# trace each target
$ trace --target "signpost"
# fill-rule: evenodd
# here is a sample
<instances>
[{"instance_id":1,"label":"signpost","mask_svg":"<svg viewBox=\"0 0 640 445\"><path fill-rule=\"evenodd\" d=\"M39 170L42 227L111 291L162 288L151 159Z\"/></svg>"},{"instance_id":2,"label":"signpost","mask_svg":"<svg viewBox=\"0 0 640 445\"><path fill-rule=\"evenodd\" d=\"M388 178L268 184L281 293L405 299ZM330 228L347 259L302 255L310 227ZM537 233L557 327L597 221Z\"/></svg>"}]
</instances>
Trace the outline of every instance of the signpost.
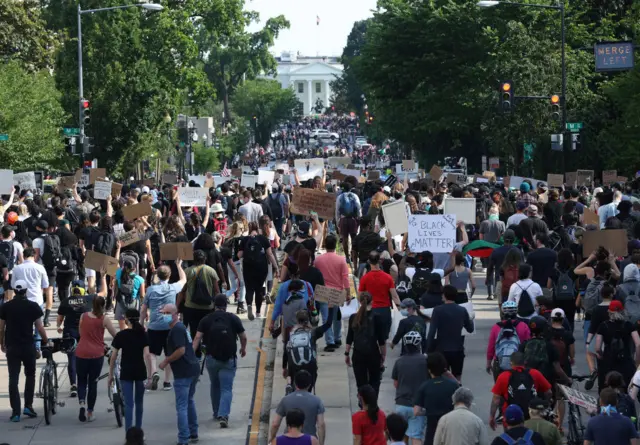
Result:
<instances>
[{"instance_id":1,"label":"signpost","mask_svg":"<svg viewBox=\"0 0 640 445\"><path fill-rule=\"evenodd\" d=\"M598 43L594 45L595 65L596 72L609 71L616 71L632 69L634 66L634 46L633 42L611 42L609 43Z\"/></svg>"},{"instance_id":2,"label":"signpost","mask_svg":"<svg viewBox=\"0 0 640 445\"><path fill-rule=\"evenodd\" d=\"M583 129L583 124L582 122L576 123L571 123L567 122L566 125L566 129L572 132L578 132Z\"/></svg>"},{"instance_id":3,"label":"signpost","mask_svg":"<svg viewBox=\"0 0 640 445\"><path fill-rule=\"evenodd\" d=\"M0 134L0 141L8 141L9 137L9 135L7 134Z\"/></svg>"},{"instance_id":4,"label":"signpost","mask_svg":"<svg viewBox=\"0 0 640 445\"><path fill-rule=\"evenodd\" d=\"M63 130L64 135L67 136L72 136L79 135L80 133L79 128L64 127Z\"/></svg>"}]
</instances>

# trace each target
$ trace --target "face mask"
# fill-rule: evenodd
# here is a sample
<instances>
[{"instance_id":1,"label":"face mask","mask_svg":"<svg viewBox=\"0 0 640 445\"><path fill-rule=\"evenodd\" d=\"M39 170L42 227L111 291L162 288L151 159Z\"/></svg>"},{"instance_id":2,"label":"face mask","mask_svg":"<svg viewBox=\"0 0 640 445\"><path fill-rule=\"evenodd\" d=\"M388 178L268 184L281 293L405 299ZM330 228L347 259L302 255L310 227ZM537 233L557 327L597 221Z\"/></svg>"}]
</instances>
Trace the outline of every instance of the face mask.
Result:
<instances>
[{"instance_id":1,"label":"face mask","mask_svg":"<svg viewBox=\"0 0 640 445\"><path fill-rule=\"evenodd\" d=\"M402 316L406 317L410 314L408 314L408 310L406 309L401 309L400 312Z\"/></svg>"},{"instance_id":2,"label":"face mask","mask_svg":"<svg viewBox=\"0 0 640 445\"><path fill-rule=\"evenodd\" d=\"M495 215L491 214L493 215L489 215L489 220L499 220L499 215Z\"/></svg>"},{"instance_id":3,"label":"face mask","mask_svg":"<svg viewBox=\"0 0 640 445\"><path fill-rule=\"evenodd\" d=\"M164 322L169 324L171 323L173 319L173 315L171 314L162 314L162 317Z\"/></svg>"}]
</instances>

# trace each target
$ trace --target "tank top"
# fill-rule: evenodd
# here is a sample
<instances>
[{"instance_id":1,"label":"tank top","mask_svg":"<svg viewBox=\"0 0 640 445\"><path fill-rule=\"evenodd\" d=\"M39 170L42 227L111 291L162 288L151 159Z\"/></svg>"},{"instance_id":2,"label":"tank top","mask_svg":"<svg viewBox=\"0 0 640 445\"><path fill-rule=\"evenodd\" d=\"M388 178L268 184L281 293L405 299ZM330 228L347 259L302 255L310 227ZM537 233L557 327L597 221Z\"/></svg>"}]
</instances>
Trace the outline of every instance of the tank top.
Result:
<instances>
[{"instance_id":1,"label":"tank top","mask_svg":"<svg viewBox=\"0 0 640 445\"><path fill-rule=\"evenodd\" d=\"M89 316L89 313L84 313L81 318L80 339L76 349L76 357L86 359L100 358L104 356L104 329L103 322L104 316L97 318Z\"/></svg>"},{"instance_id":2,"label":"tank top","mask_svg":"<svg viewBox=\"0 0 640 445\"><path fill-rule=\"evenodd\" d=\"M454 270L449 276L450 285L454 286L458 291L458 292L462 292L466 291L467 285L469 281L469 274L468 269L465 268L462 272L459 272Z\"/></svg>"},{"instance_id":3,"label":"tank top","mask_svg":"<svg viewBox=\"0 0 640 445\"><path fill-rule=\"evenodd\" d=\"M312 443L311 436L306 434L305 434L297 438L293 438L282 435L282 436L277 437L276 441L276 445L311 445Z\"/></svg>"}]
</instances>

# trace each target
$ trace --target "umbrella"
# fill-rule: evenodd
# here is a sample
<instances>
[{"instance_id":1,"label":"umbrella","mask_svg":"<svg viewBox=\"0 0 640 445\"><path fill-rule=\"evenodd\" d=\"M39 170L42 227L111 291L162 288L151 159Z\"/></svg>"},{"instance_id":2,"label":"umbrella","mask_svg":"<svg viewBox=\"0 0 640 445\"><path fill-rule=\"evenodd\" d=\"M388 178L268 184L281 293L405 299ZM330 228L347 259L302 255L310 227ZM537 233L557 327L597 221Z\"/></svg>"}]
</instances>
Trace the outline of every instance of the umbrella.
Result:
<instances>
[{"instance_id":1,"label":"umbrella","mask_svg":"<svg viewBox=\"0 0 640 445\"><path fill-rule=\"evenodd\" d=\"M482 240L476 240L469 243L465 246L463 250L463 254L468 255L472 257L479 258L488 258L491 254L495 248L500 247L500 244L492 243Z\"/></svg>"}]
</instances>

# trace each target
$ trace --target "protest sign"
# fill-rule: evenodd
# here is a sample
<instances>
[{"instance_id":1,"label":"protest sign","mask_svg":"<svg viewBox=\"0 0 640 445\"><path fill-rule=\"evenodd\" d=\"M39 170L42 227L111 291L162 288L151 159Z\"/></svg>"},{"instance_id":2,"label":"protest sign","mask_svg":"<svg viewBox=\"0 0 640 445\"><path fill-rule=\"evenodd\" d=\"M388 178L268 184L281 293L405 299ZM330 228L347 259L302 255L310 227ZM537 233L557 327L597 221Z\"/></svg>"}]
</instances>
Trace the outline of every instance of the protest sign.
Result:
<instances>
[{"instance_id":1,"label":"protest sign","mask_svg":"<svg viewBox=\"0 0 640 445\"><path fill-rule=\"evenodd\" d=\"M349 169L339 168L338 170L343 174L346 176L354 176L355 178L359 178L361 175L361 171L359 170L353 169Z\"/></svg>"},{"instance_id":2,"label":"protest sign","mask_svg":"<svg viewBox=\"0 0 640 445\"><path fill-rule=\"evenodd\" d=\"M445 214L454 215L458 221L462 221L466 224L476 224L476 202L475 198L448 198L444 200L444 206L443 210Z\"/></svg>"},{"instance_id":3,"label":"protest sign","mask_svg":"<svg viewBox=\"0 0 640 445\"><path fill-rule=\"evenodd\" d=\"M160 244L160 256L161 260L175 260L180 259L189 261L193 260L193 247L192 243L188 242L175 242L169 243Z\"/></svg>"},{"instance_id":4,"label":"protest sign","mask_svg":"<svg viewBox=\"0 0 640 445\"><path fill-rule=\"evenodd\" d=\"M311 159L298 159L294 160L294 164L300 181L304 181L312 179L316 176L322 177L324 166L324 159L320 158L315 158Z\"/></svg>"},{"instance_id":5,"label":"protest sign","mask_svg":"<svg viewBox=\"0 0 640 445\"><path fill-rule=\"evenodd\" d=\"M367 170L367 180L373 181L379 179L380 179L380 171L376 170Z\"/></svg>"},{"instance_id":6,"label":"protest sign","mask_svg":"<svg viewBox=\"0 0 640 445\"><path fill-rule=\"evenodd\" d=\"M439 182L441 177L443 173L443 170L438 166L434 164L430 170L429 175L435 182Z\"/></svg>"},{"instance_id":7,"label":"protest sign","mask_svg":"<svg viewBox=\"0 0 640 445\"><path fill-rule=\"evenodd\" d=\"M14 187L13 186L14 182L13 177L13 171L4 169L5 170L0 170L0 194L9 194L13 191Z\"/></svg>"},{"instance_id":8,"label":"protest sign","mask_svg":"<svg viewBox=\"0 0 640 445\"><path fill-rule=\"evenodd\" d=\"M385 179L384 185L391 187L393 187L398 181L397 177L393 175L389 175L386 180Z\"/></svg>"},{"instance_id":9,"label":"protest sign","mask_svg":"<svg viewBox=\"0 0 640 445\"><path fill-rule=\"evenodd\" d=\"M568 402L581 407L587 410L592 412L597 411L598 403L597 399L589 394L583 393L575 389L559 384L561 390L567 398Z\"/></svg>"},{"instance_id":10,"label":"protest sign","mask_svg":"<svg viewBox=\"0 0 640 445\"><path fill-rule=\"evenodd\" d=\"M209 194L209 189L202 187L178 187L178 197L180 201L180 207L202 207L206 206L207 198Z\"/></svg>"},{"instance_id":11,"label":"protest sign","mask_svg":"<svg viewBox=\"0 0 640 445\"><path fill-rule=\"evenodd\" d=\"M19 186L20 190L35 190L37 187L36 180L34 172L25 172L21 173L13 173L13 184Z\"/></svg>"},{"instance_id":12,"label":"protest sign","mask_svg":"<svg viewBox=\"0 0 640 445\"><path fill-rule=\"evenodd\" d=\"M598 249L598 247L603 246L616 257L627 256L627 233L625 229L612 229L608 230L586 231L583 234L583 254L585 258Z\"/></svg>"},{"instance_id":13,"label":"protest sign","mask_svg":"<svg viewBox=\"0 0 640 445\"><path fill-rule=\"evenodd\" d=\"M398 200L388 204L384 204L381 208L383 213L386 228L390 231L392 236L402 235L408 231L408 218L405 206L405 202L402 200Z\"/></svg>"},{"instance_id":14,"label":"protest sign","mask_svg":"<svg viewBox=\"0 0 640 445\"><path fill-rule=\"evenodd\" d=\"M65 190L73 188L74 184L76 183L76 179L75 176L63 176L59 178L58 179L58 183L57 187L60 192L64 192Z\"/></svg>"},{"instance_id":15,"label":"protest sign","mask_svg":"<svg viewBox=\"0 0 640 445\"><path fill-rule=\"evenodd\" d=\"M625 183L628 181L628 178L623 176L618 176L617 178L617 182L624 184Z\"/></svg>"},{"instance_id":16,"label":"protest sign","mask_svg":"<svg viewBox=\"0 0 640 445\"><path fill-rule=\"evenodd\" d=\"M554 187L562 187L564 184L564 175L560 174L548 174L547 177L547 182L549 186Z\"/></svg>"},{"instance_id":17,"label":"protest sign","mask_svg":"<svg viewBox=\"0 0 640 445\"><path fill-rule=\"evenodd\" d=\"M162 184L165 184L174 185L178 183L178 180L177 175L168 173L170 174L166 173L162 175Z\"/></svg>"},{"instance_id":18,"label":"protest sign","mask_svg":"<svg viewBox=\"0 0 640 445\"><path fill-rule=\"evenodd\" d=\"M434 253L449 253L453 251L456 241L456 220L455 215L443 214L445 215L410 215L408 219L408 243L410 251L416 253L427 251Z\"/></svg>"},{"instance_id":19,"label":"protest sign","mask_svg":"<svg viewBox=\"0 0 640 445\"><path fill-rule=\"evenodd\" d=\"M577 186L592 186L592 185L594 178L594 171L592 170L577 170Z\"/></svg>"},{"instance_id":20,"label":"protest sign","mask_svg":"<svg viewBox=\"0 0 640 445\"><path fill-rule=\"evenodd\" d=\"M201 187L204 187L207 177L204 175L189 175L189 181L193 181Z\"/></svg>"},{"instance_id":21,"label":"protest sign","mask_svg":"<svg viewBox=\"0 0 640 445\"><path fill-rule=\"evenodd\" d=\"M576 187L577 177L577 172L566 172L565 175L565 184L570 187Z\"/></svg>"},{"instance_id":22,"label":"protest sign","mask_svg":"<svg viewBox=\"0 0 640 445\"><path fill-rule=\"evenodd\" d=\"M613 184L613 183L617 182L618 175L617 174L617 170L604 170L602 173L602 184L607 185Z\"/></svg>"},{"instance_id":23,"label":"protest sign","mask_svg":"<svg viewBox=\"0 0 640 445\"><path fill-rule=\"evenodd\" d=\"M316 212L321 218L328 219L333 219L335 216L336 194L332 193L327 193L320 190L300 188L296 188L293 194L292 213L302 215L308 215L312 212Z\"/></svg>"},{"instance_id":24,"label":"protest sign","mask_svg":"<svg viewBox=\"0 0 640 445\"><path fill-rule=\"evenodd\" d=\"M475 183L489 183L489 179L485 177L480 177L482 176L475 175L473 181Z\"/></svg>"},{"instance_id":25,"label":"protest sign","mask_svg":"<svg viewBox=\"0 0 640 445\"><path fill-rule=\"evenodd\" d=\"M315 301L323 302L326 303L330 306L340 306L344 303L345 299L345 291L340 289L331 288L323 285L316 285L314 291L314 297Z\"/></svg>"},{"instance_id":26,"label":"protest sign","mask_svg":"<svg viewBox=\"0 0 640 445\"><path fill-rule=\"evenodd\" d=\"M281 171L285 174L289 173L289 165L286 163L277 163L275 166L275 170L278 171L283 170Z\"/></svg>"},{"instance_id":27,"label":"protest sign","mask_svg":"<svg viewBox=\"0 0 640 445\"><path fill-rule=\"evenodd\" d=\"M232 168L231 170L231 174L233 177L240 178L242 175L242 169L240 168Z\"/></svg>"},{"instance_id":28,"label":"protest sign","mask_svg":"<svg viewBox=\"0 0 640 445\"><path fill-rule=\"evenodd\" d=\"M495 178L495 172L491 171L484 171L482 176L488 179Z\"/></svg>"},{"instance_id":29,"label":"protest sign","mask_svg":"<svg viewBox=\"0 0 640 445\"><path fill-rule=\"evenodd\" d=\"M116 258L96 252L92 250L87 250L85 255L84 264L85 267L92 270L99 271L104 268L106 268L106 274L110 276L114 277L119 266L118 260Z\"/></svg>"},{"instance_id":30,"label":"protest sign","mask_svg":"<svg viewBox=\"0 0 640 445\"><path fill-rule=\"evenodd\" d=\"M595 225L599 230L600 226L600 223L598 215L593 211L589 208L585 206L583 210L583 223L586 225Z\"/></svg>"},{"instance_id":31,"label":"protest sign","mask_svg":"<svg viewBox=\"0 0 640 445\"><path fill-rule=\"evenodd\" d=\"M242 187L246 187L255 188L257 179L258 179L258 175L249 174L245 173L242 173L241 180L241 185Z\"/></svg>"},{"instance_id":32,"label":"protest sign","mask_svg":"<svg viewBox=\"0 0 640 445\"><path fill-rule=\"evenodd\" d=\"M132 205L124 206L122 209L124 219L127 221L132 221L137 218L150 215L152 214L152 209L151 205L147 202L143 202Z\"/></svg>"},{"instance_id":33,"label":"protest sign","mask_svg":"<svg viewBox=\"0 0 640 445\"><path fill-rule=\"evenodd\" d=\"M347 167L351 162L351 158L349 157L329 157L328 160L328 165L334 167L334 168L343 167Z\"/></svg>"},{"instance_id":34,"label":"protest sign","mask_svg":"<svg viewBox=\"0 0 640 445\"><path fill-rule=\"evenodd\" d=\"M107 182L96 180L94 184L94 189L93 193L94 195L94 199L99 200L105 200L111 195L112 191L112 186L111 182Z\"/></svg>"},{"instance_id":35,"label":"protest sign","mask_svg":"<svg viewBox=\"0 0 640 445\"><path fill-rule=\"evenodd\" d=\"M118 183L112 182L111 185L111 191L112 197L113 199L117 199L121 196L122 190L123 185Z\"/></svg>"},{"instance_id":36,"label":"protest sign","mask_svg":"<svg viewBox=\"0 0 640 445\"><path fill-rule=\"evenodd\" d=\"M413 160L403 160L402 163L402 169L405 171L415 171L417 170L417 166L418 164Z\"/></svg>"},{"instance_id":37,"label":"protest sign","mask_svg":"<svg viewBox=\"0 0 640 445\"><path fill-rule=\"evenodd\" d=\"M273 171L259 170L258 174L257 183L261 185L263 185L266 183L267 190L270 190L273 183L275 179L275 171Z\"/></svg>"},{"instance_id":38,"label":"protest sign","mask_svg":"<svg viewBox=\"0 0 640 445\"><path fill-rule=\"evenodd\" d=\"M93 168L89 169L89 184L93 184L96 182L97 178L105 178L106 176L106 169L104 168Z\"/></svg>"},{"instance_id":39,"label":"protest sign","mask_svg":"<svg viewBox=\"0 0 640 445\"><path fill-rule=\"evenodd\" d=\"M336 180L341 181L345 179L347 177L343 173L339 171L336 171L331 174L331 177Z\"/></svg>"},{"instance_id":40,"label":"protest sign","mask_svg":"<svg viewBox=\"0 0 640 445\"><path fill-rule=\"evenodd\" d=\"M465 185L466 183L466 176L462 174L458 173L447 173L446 176L446 184L453 183L460 185Z\"/></svg>"},{"instance_id":41,"label":"protest sign","mask_svg":"<svg viewBox=\"0 0 640 445\"><path fill-rule=\"evenodd\" d=\"M126 232L117 237L121 244L121 247L125 247L139 241L143 240L143 234L136 230L130 230L132 231Z\"/></svg>"}]
</instances>

